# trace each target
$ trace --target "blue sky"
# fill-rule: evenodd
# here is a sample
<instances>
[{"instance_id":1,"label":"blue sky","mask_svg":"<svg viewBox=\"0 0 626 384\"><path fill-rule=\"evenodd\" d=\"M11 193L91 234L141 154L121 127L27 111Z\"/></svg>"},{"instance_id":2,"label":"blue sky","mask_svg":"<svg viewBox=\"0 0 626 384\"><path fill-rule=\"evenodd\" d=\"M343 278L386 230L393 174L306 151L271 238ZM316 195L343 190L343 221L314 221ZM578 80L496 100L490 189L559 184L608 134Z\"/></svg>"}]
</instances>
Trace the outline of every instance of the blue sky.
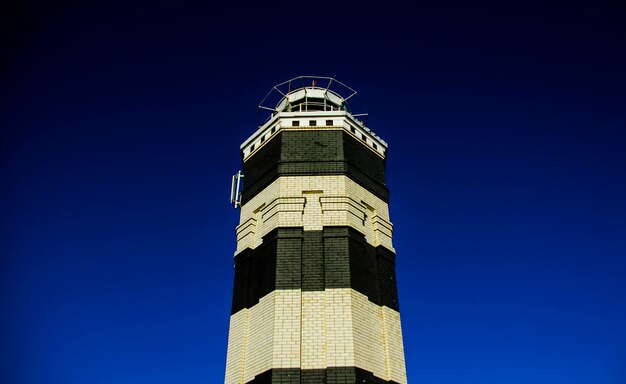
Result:
<instances>
[{"instance_id":1,"label":"blue sky","mask_svg":"<svg viewBox=\"0 0 626 384\"><path fill-rule=\"evenodd\" d=\"M0 64L2 158L1 241L2 381L9 383L211 383L223 381L238 213L227 204L231 175L241 168L239 145L257 129L257 104L273 85L300 74L334 76L359 91L370 113L368 126L389 143L387 173L397 261L398 283L409 381L419 383L623 383L626 379L626 98L625 7L617 3L527 2L518 5L445 3L355 5L321 4L302 9L292 2L250 6L184 2L26 3L2 11L3 60Z\"/></svg>"}]
</instances>

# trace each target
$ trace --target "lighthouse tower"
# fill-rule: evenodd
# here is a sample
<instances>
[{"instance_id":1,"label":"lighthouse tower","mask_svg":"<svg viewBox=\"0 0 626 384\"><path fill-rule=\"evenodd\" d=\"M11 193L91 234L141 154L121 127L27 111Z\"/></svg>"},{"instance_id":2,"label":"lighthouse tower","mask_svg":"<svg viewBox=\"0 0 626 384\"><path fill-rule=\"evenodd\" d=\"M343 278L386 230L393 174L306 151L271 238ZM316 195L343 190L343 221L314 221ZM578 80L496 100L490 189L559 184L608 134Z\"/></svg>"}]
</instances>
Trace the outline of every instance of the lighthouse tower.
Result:
<instances>
[{"instance_id":1,"label":"lighthouse tower","mask_svg":"<svg viewBox=\"0 0 626 384\"><path fill-rule=\"evenodd\" d=\"M240 210L240 222L236 230L237 246L234 259L235 273L225 378L225 383L407 383L395 272L395 251L392 245L392 229L388 209L388 193L384 175L387 144L360 121L366 114L352 111L348 103L356 101L356 92L333 78L301 76L275 86L261 103L260 110L267 111L267 118L255 133L240 146L244 172L234 176L232 201Z\"/></svg>"}]
</instances>

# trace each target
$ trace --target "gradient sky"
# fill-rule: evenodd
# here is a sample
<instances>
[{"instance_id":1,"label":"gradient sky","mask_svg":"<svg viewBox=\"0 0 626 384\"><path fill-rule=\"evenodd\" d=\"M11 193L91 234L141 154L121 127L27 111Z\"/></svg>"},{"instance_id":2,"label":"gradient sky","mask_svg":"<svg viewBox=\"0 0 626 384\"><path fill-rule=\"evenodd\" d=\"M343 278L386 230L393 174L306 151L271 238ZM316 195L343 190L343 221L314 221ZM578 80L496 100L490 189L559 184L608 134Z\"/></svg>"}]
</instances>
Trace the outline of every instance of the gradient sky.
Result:
<instances>
[{"instance_id":1,"label":"gradient sky","mask_svg":"<svg viewBox=\"0 0 626 384\"><path fill-rule=\"evenodd\" d=\"M389 143L387 170L408 378L411 383L445 384L450 383L625 383L626 371L626 7L616 2L523 1L516 4L439 2L408 6L398 3L354 4L277 2L249 5L243 3L110 1L94 4L23 1L0 12L3 59L0 63L1 197L0 290L2 317L0 382L13 384L216 383L223 381L233 276L233 257L238 212L227 204L231 175L241 168L239 145L257 129L257 104L273 85L301 74L335 76L359 92L370 113L368 126Z\"/></svg>"}]
</instances>

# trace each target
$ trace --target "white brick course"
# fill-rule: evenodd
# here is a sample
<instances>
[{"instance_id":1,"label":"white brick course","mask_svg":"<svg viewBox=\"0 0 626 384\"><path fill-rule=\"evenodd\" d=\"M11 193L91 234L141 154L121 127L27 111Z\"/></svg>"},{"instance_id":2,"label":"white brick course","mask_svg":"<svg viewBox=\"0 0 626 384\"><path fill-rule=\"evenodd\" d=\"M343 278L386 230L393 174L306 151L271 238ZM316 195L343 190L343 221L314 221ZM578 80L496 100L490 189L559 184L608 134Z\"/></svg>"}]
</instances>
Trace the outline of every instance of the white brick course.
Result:
<instances>
[{"instance_id":1,"label":"white brick course","mask_svg":"<svg viewBox=\"0 0 626 384\"><path fill-rule=\"evenodd\" d=\"M254 376L272 368L324 369L330 367L355 366L374 373L377 377L406 384L406 374L399 312L374 304L364 295L350 288L310 292L303 292L299 290L277 290L263 297L258 304L249 309L244 309L231 316L226 376L226 384L243 383L253 380Z\"/></svg>"},{"instance_id":2,"label":"white brick course","mask_svg":"<svg viewBox=\"0 0 626 384\"><path fill-rule=\"evenodd\" d=\"M390 222L387 203L346 176L336 175L332 176L281 176L241 207L240 223L236 230L237 236L237 249L235 255L248 247L255 248L261 244L263 235L278 227L302 227L306 230L321 230L323 226L351 226L365 235L367 242L374 246L381 245L393 251L392 240L393 226Z\"/></svg>"}]
</instances>

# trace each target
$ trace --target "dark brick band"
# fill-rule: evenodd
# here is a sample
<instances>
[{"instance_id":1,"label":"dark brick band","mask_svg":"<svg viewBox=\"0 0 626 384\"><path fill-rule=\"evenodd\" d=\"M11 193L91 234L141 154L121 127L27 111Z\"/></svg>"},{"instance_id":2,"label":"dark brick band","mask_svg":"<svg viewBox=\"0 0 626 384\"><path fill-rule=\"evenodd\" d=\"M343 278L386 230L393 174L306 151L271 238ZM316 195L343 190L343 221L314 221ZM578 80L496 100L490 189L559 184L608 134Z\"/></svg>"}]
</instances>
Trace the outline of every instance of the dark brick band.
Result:
<instances>
[{"instance_id":1,"label":"dark brick band","mask_svg":"<svg viewBox=\"0 0 626 384\"><path fill-rule=\"evenodd\" d=\"M258 375L252 380L247 383L251 384L349 384L361 383L368 384L398 384L393 381L387 381L375 376L370 372L357 367L330 367L325 369L308 369L302 370L298 368L293 368L271 369Z\"/></svg>"},{"instance_id":2,"label":"dark brick band","mask_svg":"<svg viewBox=\"0 0 626 384\"><path fill-rule=\"evenodd\" d=\"M256 304L264 296L275 290L298 289L305 291L320 291L331 288L351 288L367 296L370 302L399 311L395 271L395 254L382 246L375 247L366 242L364 235L350 227L324 227L322 231L305 231L301 228L277 228L264 236L262 244L254 249L247 248L235 257L235 280L233 293L232 314Z\"/></svg>"},{"instance_id":3,"label":"dark brick band","mask_svg":"<svg viewBox=\"0 0 626 384\"><path fill-rule=\"evenodd\" d=\"M256 153L244 162L243 167L246 176L242 193L242 204L249 200L280 176L345 175L387 202L390 193L386 187L384 174L385 160L374 153L363 143L346 132L337 130L321 131L310 131L304 130L279 132Z\"/></svg>"}]
</instances>

